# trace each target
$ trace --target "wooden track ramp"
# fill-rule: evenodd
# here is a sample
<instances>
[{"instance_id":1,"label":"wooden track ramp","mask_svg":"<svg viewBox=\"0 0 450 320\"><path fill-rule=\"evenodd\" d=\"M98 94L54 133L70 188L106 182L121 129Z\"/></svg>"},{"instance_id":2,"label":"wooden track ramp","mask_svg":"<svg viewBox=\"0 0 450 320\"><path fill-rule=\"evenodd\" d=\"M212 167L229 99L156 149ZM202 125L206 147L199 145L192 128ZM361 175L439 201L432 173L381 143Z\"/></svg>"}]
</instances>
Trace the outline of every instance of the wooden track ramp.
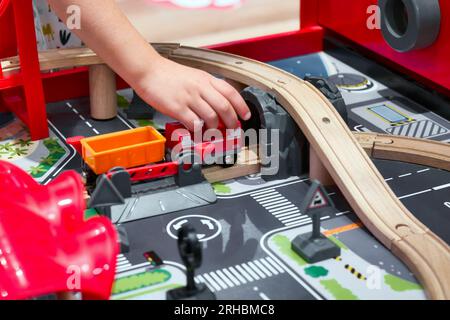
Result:
<instances>
[{"instance_id":1,"label":"wooden track ramp","mask_svg":"<svg viewBox=\"0 0 450 320\"><path fill-rule=\"evenodd\" d=\"M422 284L430 299L450 299L450 247L414 217L398 199L386 183L364 150L330 103L318 90L308 83L288 73L260 62L224 53L195 48L162 46L169 58L182 64L201 69L250 86L258 87L273 94L281 105L287 110L299 126L355 212L364 224L383 244L408 265ZM93 64L102 62L85 53L83 60ZM58 67L71 67L70 63L60 59ZM45 62L46 68L53 68L51 58ZM9 63L9 69L13 68L14 63Z\"/></svg>"}]
</instances>

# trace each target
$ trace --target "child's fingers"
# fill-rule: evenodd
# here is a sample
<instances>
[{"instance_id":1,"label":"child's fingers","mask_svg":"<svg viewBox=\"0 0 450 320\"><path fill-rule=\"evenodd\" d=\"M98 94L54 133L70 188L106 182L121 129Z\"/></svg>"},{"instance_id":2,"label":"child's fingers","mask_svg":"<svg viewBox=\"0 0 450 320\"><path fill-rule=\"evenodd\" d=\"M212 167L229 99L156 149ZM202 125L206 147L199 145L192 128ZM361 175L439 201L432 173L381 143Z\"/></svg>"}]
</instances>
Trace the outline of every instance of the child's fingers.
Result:
<instances>
[{"instance_id":1,"label":"child's fingers","mask_svg":"<svg viewBox=\"0 0 450 320\"><path fill-rule=\"evenodd\" d=\"M237 90L225 81L215 78L211 82L215 89L219 91L231 104L235 111L236 111L240 118L246 121L251 118L251 113L249 108L242 97Z\"/></svg>"},{"instance_id":2,"label":"child's fingers","mask_svg":"<svg viewBox=\"0 0 450 320\"><path fill-rule=\"evenodd\" d=\"M202 92L202 98L212 107L223 122L226 127L234 129L238 127L238 118L234 109L231 104L221 93L211 86L211 87L207 89Z\"/></svg>"},{"instance_id":3,"label":"child's fingers","mask_svg":"<svg viewBox=\"0 0 450 320\"><path fill-rule=\"evenodd\" d=\"M214 129L213 128L218 128L219 118L219 117L216 112L206 101L201 98L199 98L192 104L191 108L200 118L204 120L208 128Z\"/></svg>"},{"instance_id":4,"label":"child's fingers","mask_svg":"<svg viewBox=\"0 0 450 320\"><path fill-rule=\"evenodd\" d=\"M202 121L192 110L186 107L180 110L182 111L172 116L174 118L178 119L188 130L193 132L195 128L195 123L199 123Z\"/></svg>"}]
</instances>

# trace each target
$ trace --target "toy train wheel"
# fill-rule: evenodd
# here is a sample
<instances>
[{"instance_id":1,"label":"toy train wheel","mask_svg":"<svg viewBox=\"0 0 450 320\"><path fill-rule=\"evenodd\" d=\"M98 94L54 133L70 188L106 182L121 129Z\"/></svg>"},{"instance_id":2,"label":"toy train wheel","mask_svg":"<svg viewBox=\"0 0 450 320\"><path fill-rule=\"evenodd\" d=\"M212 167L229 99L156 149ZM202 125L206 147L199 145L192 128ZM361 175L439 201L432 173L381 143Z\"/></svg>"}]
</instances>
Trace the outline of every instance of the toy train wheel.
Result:
<instances>
[{"instance_id":1,"label":"toy train wheel","mask_svg":"<svg viewBox=\"0 0 450 320\"><path fill-rule=\"evenodd\" d=\"M87 164L83 162L82 165L82 175L86 182L85 181L86 186L88 186L95 187L98 175L97 177L97 175Z\"/></svg>"},{"instance_id":2,"label":"toy train wheel","mask_svg":"<svg viewBox=\"0 0 450 320\"><path fill-rule=\"evenodd\" d=\"M233 166L237 163L238 157L237 153L232 154L224 155L223 157L221 166L225 168L228 168Z\"/></svg>"},{"instance_id":3,"label":"toy train wheel","mask_svg":"<svg viewBox=\"0 0 450 320\"><path fill-rule=\"evenodd\" d=\"M200 156L196 153L192 151L186 151L181 153L177 156L176 161L178 161L183 164L189 164L187 165L194 164L202 164L202 160Z\"/></svg>"},{"instance_id":4,"label":"toy train wheel","mask_svg":"<svg viewBox=\"0 0 450 320\"><path fill-rule=\"evenodd\" d=\"M113 173L118 172L125 171L127 170L123 167L114 167L107 172L109 173Z\"/></svg>"}]
</instances>

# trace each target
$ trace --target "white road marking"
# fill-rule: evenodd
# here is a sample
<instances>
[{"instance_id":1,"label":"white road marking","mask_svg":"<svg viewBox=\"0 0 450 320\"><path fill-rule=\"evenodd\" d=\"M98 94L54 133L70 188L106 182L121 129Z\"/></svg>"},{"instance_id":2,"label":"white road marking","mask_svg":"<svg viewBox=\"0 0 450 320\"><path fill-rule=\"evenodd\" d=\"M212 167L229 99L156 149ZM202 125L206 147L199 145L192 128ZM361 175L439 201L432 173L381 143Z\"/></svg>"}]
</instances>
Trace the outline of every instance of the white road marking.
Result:
<instances>
[{"instance_id":1,"label":"white road marking","mask_svg":"<svg viewBox=\"0 0 450 320\"><path fill-rule=\"evenodd\" d=\"M439 186L433 188L434 191L438 191L443 189L450 188L450 183L447 184Z\"/></svg>"},{"instance_id":2,"label":"white road marking","mask_svg":"<svg viewBox=\"0 0 450 320\"><path fill-rule=\"evenodd\" d=\"M92 124L88 121L86 119L79 111L68 102L66 104L74 113L78 115L81 120L90 128L94 131L95 134L99 135L101 133L95 128L94 128Z\"/></svg>"},{"instance_id":3,"label":"white road marking","mask_svg":"<svg viewBox=\"0 0 450 320\"><path fill-rule=\"evenodd\" d=\"M251 282L255 280L239 265L237 265L235 266L238 271L245 277L248 282Z\"/></svg>"},{"instance_id":4,"label":"white road marking","mask_svg":"<svg viewBox=\"0 0 450 320\"><path fill-rule=\"evenodd\" d=\"M407 177L412 175L412 173L408 173L406 174L400 175L397 177L402 178Z\"/></svg>"},{"instance_id":5,"label":"white road marking","mask_svg":"<svg viewBox=\"0 0 450 320\"><path fill-rule=\"evenodd\" d=\"M252 261L249 261L248 263L249 267L253 269L258 275L260 277L263 279L267 278L266 277L266 275L260 270L259 269Z\"/></svg>"},{"instance_id":6,"label":"white road marking","mask_svg":"<svg viewBox=\"0 0 450 320\"><path fill-rule=\"evenodd\" d=\"M294 204L290 204L292 205L287 205L281 208L279 208L268 210L268 211L274 215L278 214L279 213L284 210L289 209L295 208L298 209Z\"/></svg>"},{"instance_id":7,"label":"white road marking","mask_svg":"<svg viewBox=\"0 0 450 320\"><path fill-rule=\"evenodd\" d=\"M426 169L425 169L417 171L417 173L423 173L431 170L432 169L428 168Z\"/></svg>"},{"instance_id":8,"label":"white road marking","mask_svg":"<svg viewBox=\"0 0 450 320\"><path fill-rule=\"evenodd\" d=\"M124 123L129 129L136 129L132 126L126 121L125 120L119 113L117 116L117 117L120 121Z\"/></svg>"},{"instance_id":9,"label":"white road marking","mask_svg":"<svg viewBox=\"0 0 450 320\"><path fill-rule=\"evenodd\" d=\"M197 278L196 279L198 278L199 281L207 285L209 289L213 292L215 292L216 291L214 287L214 286L209 283L200 275L195 277Z\"/></svg>"},{"instance_id":10,"label":"white road marking","mask_svg":"<svg viewBox=\"0 0 450 320\"><path fill-rule=\"evenodd\" d=\"M271 277L272 275L272 273L263 265L262 264L259 260L255 260L254 263L260 270L266 274L266 276Z\"/></svg>"},{"instance_id":11,"label":"white road marking","mask_svg":"<svg viewBox=\"0 0 450 320\"><path fill-rule=\"evenodd\" d=\"M340 216L345 215L350 213L350 211L343 211L345 212L336 213L335 216Z\"/></svg>"},{"instance_id":12,"label":"white road marking","mask_svg":"<svg viewBox=\"0 0 450 320\"><path fill-rule=\"evenodd\" d=\"M276 194L263 198L264 199L263 201L259 201L260 204L263 204L268 203L272 201L275 201L279 199L283 199L284 197L279 194Z\"/></svg>"},{"instance_id":13,"label":"white road marking","mask_svg":"<svg viewBox=\"0 0 450 320\"><path fill-rule=\"evenodd\" d=\"M283 273L283 270L280 271L268 262L267 258L265 259L261 259L260 262L262 264L266 267L267 271L268 270L275 275L278 275L280 272Z\"/></svg>"},{"instance_id":14,"label":"white road marking","mask_svg":"<svg viewBox=\"0 0 450 320\"><path fill-rule=\"evenodd\" d=\"M251 196L256 194L260 192L263 192L268 190L275 191L274 187L275 188L279 188L287 186L304 182L309 180L308 178L306 179L293 178L293 181L282 183L268 187L271 189L267 189L258 191L249 191L227 196L225 195L221 195L217 197L220 199L233 199L240 198L246 196Z\"/></svg>"},{"instance_id":15,"label":"white road marking","mask_svg":"<svg viewBox=\"0 0 450 320\"><path fill-rule=\"evenodd\" d=\"M220 270L217 270L216 273L226 284L229 287L233 287L235 286L233 282Z\"/></svg>"},{"instance_id":16,"label":"white road marking","mask_svg":"<svg viewBox=\"0 0 450 320\"><path fill-rule=\"evenodd\" d=\"M432 191L432 189L429 189L421 191L415 193L406 195L399 197L400 200L403 199L411 197L422 194L427 193Z\"/></svg>"},{"instance_id":17,"label":"white road marking","mask_svg":"<svg viewBox=\"0 0 450 320\"><path fill-rule=\"evenodd\" d=\"M240 283L237 277L231 273L231 266L229 271L227 268L222 269L222 271L236 286L240 285ZM241 277L243 281L241 282L245 282L245 280Z\"/></svg>"},{"instance_id":18,"label":"white road marking","mask_svg":"<svg viewBox=\"0 0 450 320\"><path fill-rule=\"evenodd\" d=\"M388 178L384 180L386 181L386 182L394 180L394 178Z\"/></svg>"},{"instance_id":19,"label":"white road marking","mask_svg":"<svg viewBox=\"0 0 450 320\"><path fill-rule=\"evenodd\" d=\"M267 295L263 293L259 293L259 295L262 299L268 301L266 300L271 300Z\"/></svg>"},{"instance_id":20,"label":"white road marking","mask_svg":"<svg viewBox=\"0 0 450 320\"><path fill-rule=\"evenodd\" d=\"M242 285L281 274L285 273L285 270L278 264L269 257L264 258L252 261L210 272L196 276L195 281L205 283L212 289L218 291Z\"/></svg>"},{"instance_id":21,"label":"white road marking","mask_svg":"<svg viewBox=\"0 0 450 320\"><path fill-rule=\"evenodd\" d=\"M286 222L286 225L290 225L299 223L301 222L312 221L312 219L308 216L303 216L298 218L291 220L293 221Z\"/></svg>"},{"instance_id":22,"label":"white road marking","mask_svg":"<svg viewBox=\"0 0 450 320\"><path fill-rule=\"evenodd\" d=\"M214 281L219 284L219 286L223 288L223 289L227 289L228 287L222 279L213 271L209 272L209 274Z\"/></svg>"},{"instance_id":23,"label":"white road marking","mask_svg":"<svg viewBox=\"0 0 450 320\"><path fill-rule=\"evenodd\" d=\"M292 205L292 203L290 201L286 199L287 200L282 200L277 202L277 203L272 204L269 206L265 206L266 209L270 211L276 208L284 207L285 208L290 205Z\"/></svg>"},{"instance_id":24,"label":"white road marking","mask_svg":"<svg viewBox=\"0 0 450 320\"><path fill-rule=\"evenodd\" d=\"M275 205L283 203L289 203L287 202L291 203L288 200L283 197L280 199L274 200L268 203L262 204L261 202L260 204L267 209L269 209Z\"/></svg>"},{"instance_id":25,"label":"white road marking","mask_svg":"<svg viewBox=\"0 0 450 320\"><path fill-rule=\"evenodd\" d=\"M290 227L306 225L311 223L313 221L309 218L308 218L304 220L301 220L293 222L287 223L286 226Z\"/></svg>"},{"instance_id":26,"label":"white road marking","mask_svg":"<svg viewBox=\"0 0 450 320\"><path fill-rule=\"evenodd\" d=\"M285 271L273 258L269 256L270 257L266 257L266 260L273 266L281 273L284 273Z\"/></svg>"},{"instance_id":27,"label":"white road marking","mask_svg":"<svg viewBox=\"0 0 450 320\"><path fill-rule=\"evenodd\" d=\"M256 198L258 196L269 193L273 192L277 192L276 191L275 189L266 189L268 190L257 191L259 192L250 193L251 196Z\"/></svg>"},{"instance_id":28,"label":"white road marking","mask_svg":"<svg viewBox=\"0 0 450 320\"><path fill-rule=\"evenodd\" d=\"M204 277L207 281L207 283L211 285L214 289L214 290L219 291L221 290L221 287L213 280L209 274L205 274L203 275Z\"/></svg>"},{"instance_id":29,"label":"white road marking","mask_svg":"<svg viewBox=\"0 0 450 320\"><path fill-rule=\"evenodd\" d=\"M303 215L300 212L300 210L293 208L294 209L290 208L292 209L287 209L283 211L279 212L276 214L275 215L278 219L282 220L282 218L287 216L294 215Z\"/></svg>"},{"instance_id":30,"label":"white road marking","mask_svg":"<svg viewBox=\"0 0 450 320\"><path fill-rule=\"evenodd\" d=\"M122 273L126 271L132 270L133 269L137 269L143 267L150 266L150 263L148 262L144 262L146 263L143 263L135 265L131 265L128 267L117 268L116 273Z\"/></svg>"},{"instance_id":31,"label":"white road marking","mask_svg":"<svg viewBox=\"0 0 450 320\"><path fill-rule=\"evenodd\" d=\"M237 270L235 270L233 266L229 267L228 269L240 282L244 284L248 282L247 281Z\"/></svg>"},{"instance_id":32,"label":"white road marking","mask_svg":"<svg viewBox=\"0 0 450 320\"><path fill-rule=\"evenodd\" d=\"M241 263L242 268L244 268L248 274L252 276L255 280L260 280L260 278L247 264L243 263L242 265Z\"/></svg>"},{"instance_id":33,"label":"white road marking","mask_svg":"<svg viewBox=\"0 0 450 320\"><path fill-rule=\"evenodd\" d=\"M280 211L278 211L273 215L276 216L278 218L280 218L284 216L292 214L299 213L301 214L299 209L295 208L287 208L289 209L284 209Z\"/></svg>"}]
</instances>

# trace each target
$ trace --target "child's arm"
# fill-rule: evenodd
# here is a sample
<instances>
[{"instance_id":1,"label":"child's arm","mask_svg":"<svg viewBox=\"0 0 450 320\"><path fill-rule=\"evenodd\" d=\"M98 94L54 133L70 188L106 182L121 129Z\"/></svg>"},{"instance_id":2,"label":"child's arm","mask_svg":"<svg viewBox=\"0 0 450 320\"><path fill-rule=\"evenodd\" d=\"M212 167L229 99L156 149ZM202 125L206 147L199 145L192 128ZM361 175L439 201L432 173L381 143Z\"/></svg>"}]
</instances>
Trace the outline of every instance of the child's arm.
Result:
<instances>
[{"instance_id":1,"label":"child's arm","mask_svg":"<svg viewBox=\"0 0 450 320\"><path fill-rule=\"evenodd\" d=\"M203 120L207 126L213 128L217 127L219 117L230 128L237 128L238 115L242 120L248 120L251 116L249 108L236 90L226 82L218 79L205 72L180 65L162 57L154 50L132 25L113 0L48 0L54 10L62 20L66 21L67 16L66 11L68 6L75 4L81 8L81 30L73 30L78 36L108 64L111 68L133 87L144 100L161 112L180 121L192 130L195 121Z\"/></svg>"}]
</instances>

